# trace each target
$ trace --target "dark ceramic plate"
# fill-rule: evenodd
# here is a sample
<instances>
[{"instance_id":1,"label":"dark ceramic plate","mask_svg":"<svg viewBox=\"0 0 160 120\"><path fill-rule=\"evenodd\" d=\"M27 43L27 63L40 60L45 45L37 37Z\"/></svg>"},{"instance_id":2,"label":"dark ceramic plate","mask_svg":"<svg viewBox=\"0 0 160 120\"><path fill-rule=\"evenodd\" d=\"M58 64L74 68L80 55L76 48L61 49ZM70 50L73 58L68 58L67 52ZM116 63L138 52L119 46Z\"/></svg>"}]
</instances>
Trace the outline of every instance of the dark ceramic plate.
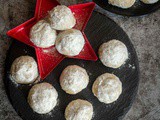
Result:
<instances>
[{"instance_id":1,"label":"dark ceramic plate","mask_svg":"<svg viewBox=\"0 0 160 120\"><path fill-rule=\"evenodd\" d=\"M142 3L142 2L139 1L141 0L136 0L136 2L131 8L125 9L120 8L115 6L110 5L108 2L108 0L92 0L99 5L101 7L107 10L108 11L112 12L113 13L120 14L118 15L131 16L138 16L143 15L154 12L154 11L158 10L159 7L160 9L160 0L156 3L154 4L150 4L150 5Z\"/></svg>"},{"instance_id":2,"label":"dark ceramic plate","mask_svg":"<svg viewBox=\"0 0 160 120\"><path fill-rule=\"evenodd\" d=\"M124 43L125 43L128 49L129 53L129 60L122 67L118 69L114 69L108 68L102 65L102 64L99 60L95 62L91 61L87 61L67 58L58 65L45 80L40 82L48 82L52 84L57 90L59 95L58 100L59 98L59 103L51 113L44 115L40 115L32 111L27 102L27 96L29 91L32 86L30 85L20 85L18 86L10 80L10 68L13 61L18 57L22 55L28 55L32 56L36 59L34 50L28 46L24 44L14 40L8 52L5 69L5 77L4 81L7 93L12 105L18 114L25 120L65 120L64 116L64 112L67 104L73 100L78 99L84 99L89 101L93 104L94 110L94 115L93 120L117 120L122 119L131 106L137 92L138 85L139 79L139 69L137 57L135 50L133 46L125 32L114 22L110 19L98 13L94 12L86 28L85 32L91 44L96 52L97 53L99 47L102 43L106 42L111 39L118 39ZM119 77L123 84L123 91L121 95L118 100L111 104L106 104L99 102L97 98L92 94L91 88L93 83L97 77L106 72L113 73ZM85 68L90 76L90 81L88 87L81 92L76 95L70 95L65 93L61 88L59 82L59 77L63 69L67 66L72 64L76 64Z\"/></svg>"}]
</instances>

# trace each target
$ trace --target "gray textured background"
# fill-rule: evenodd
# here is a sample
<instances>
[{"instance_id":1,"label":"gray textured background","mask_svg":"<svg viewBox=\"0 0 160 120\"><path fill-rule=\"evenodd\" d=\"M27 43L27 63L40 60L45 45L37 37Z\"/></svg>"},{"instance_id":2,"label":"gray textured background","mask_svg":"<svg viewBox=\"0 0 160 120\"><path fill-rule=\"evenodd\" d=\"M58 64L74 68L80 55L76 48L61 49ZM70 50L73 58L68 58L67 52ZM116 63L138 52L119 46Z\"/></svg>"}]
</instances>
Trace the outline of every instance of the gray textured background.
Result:
<instances>
[{"instance_id":1,"label":"gray textured background","mask_svg":"<svg viewBox=\"0 0 160 120\"><path fill-rule=\"evenodd\" d=\"M141 73L140 80L139 90L135 101L132 107L124 119L125 120L160 120L160 9L154 13L147 15L139 17L124 17L109 13L105 11L97 6L95 10L101 12L115 21L124 29L130 38L137 52L139 60ZM5 92L3 81L4 64L6 55L6 52L9 47L11 42L6 35L6 31L22 23L32 17L34 13L35 4L35 0L0 0L0 120L21 120L14 110L9 102ZM75 4L77 1L82 2L79 0L57 0L64 4Z\"/></svg>"}]
</instances>

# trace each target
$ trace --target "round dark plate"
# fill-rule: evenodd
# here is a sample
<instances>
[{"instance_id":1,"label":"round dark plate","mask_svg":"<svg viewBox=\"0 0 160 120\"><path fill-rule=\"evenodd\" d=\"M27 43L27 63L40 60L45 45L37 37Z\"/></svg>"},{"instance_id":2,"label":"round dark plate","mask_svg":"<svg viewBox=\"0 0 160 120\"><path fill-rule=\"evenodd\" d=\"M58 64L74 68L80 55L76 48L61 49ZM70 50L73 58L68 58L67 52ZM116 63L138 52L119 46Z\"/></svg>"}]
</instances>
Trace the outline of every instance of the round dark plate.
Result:
<instances>
[{"instance_id":1,"label":"round dark plate","mask_svg":"<svg viewBox=\"0 0 160 120\"><path fill-rule=\"evenodd\" d=\"M158 10L159 7L160 9L160 1L156 2L158 3L152 4L145 4L141 2L139 1L141 0L136 0L136 2L131 8L125 9L120 8L109 4L108 1L109 0L92 0L99 5L101 7L107 10L108 11L112 12L113 13L120 14L118 15L131 16L138 16L143 15L154 12L154 11Z\"/></svg>"},{"instance_id":2,"label":"round dark plate","mask_svg":"<svg viewBox=\"0 0 160 120\"><path fill-rule=\"evenodd\" d=\"M67 104L73 100L78 99L84 99L89 101L93 104L94 110L94 115L93 120L115 120L122 119L131 106L137 92L138 85L139 79L139 69L137 57L135 50L133 46L125 32L114 22L110 19L94 11L86 28L85 32L91 44L96 52L97 54L98 49L101 44L110 40L111 39L118 39L124 43L125 43L128 49L129 53L129 60L121 68L117 69L113 69L105 67L99 60L95 62L91 61L87 61L67 58L58 65L45 80L40 82L49 82L55 87L58 92L59 96L58 95L59 102L55 109L48 114L44 115L40 115L32 111L30 107L27 102L27 96L30 89L33 85L16 85L10 78L10 68L13 61L18 57L24 55L28 55L32 56L36 59L35 53L34 49L24 44L14 40L8 52L5 69L5 77L4 81L7 93L12 105L18 114L25 120L65 120L64 116L64 112ZM123 86L123 91L118 100L111 104L106 104L99 102L97 98L92 94L91 88L93 83L98 76L106 72L113 73L119 77L122 82ZM85 68L90 76L90 81L88 87L81 92L76 95L70 95L65 93L61 88L59 82L59 77L62 71L67 65L72 65L75 64Z\"/></svg>"}]
</instances>

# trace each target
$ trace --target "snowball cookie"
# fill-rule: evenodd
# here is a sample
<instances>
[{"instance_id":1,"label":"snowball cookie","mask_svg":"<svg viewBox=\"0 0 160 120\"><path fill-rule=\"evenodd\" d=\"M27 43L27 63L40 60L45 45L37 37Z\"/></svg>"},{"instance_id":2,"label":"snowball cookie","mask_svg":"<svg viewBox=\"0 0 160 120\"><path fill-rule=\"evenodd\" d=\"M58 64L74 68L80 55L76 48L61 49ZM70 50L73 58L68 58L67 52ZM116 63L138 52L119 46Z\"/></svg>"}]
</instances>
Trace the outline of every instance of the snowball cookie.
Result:
<instances>
[{"instance_id":1,"label":"snowball cookie","mask_svg":"<svg viewBox=\"0 0 160 120\"><path fill-rule=\"evenodd\" d=\"M159 1L160 0L141 0L143 3L148 4L153 4Z\"/></svg>"},{"instance_id":2,"label":"snowball cookie","mask_svg":"<svg viewBox=\"0 0 160 120\"><path fill-rule=\"evenodd\" d=\"M36 61L31 57L29 56L22 56L17 58L16 58L12 64L10 72L11 72L11 75L13 79L14 79L16 83L24 84L28 84L34 82L38 76L38 70Z\"/></svg>"},{"instance_id":3,"label":"snowball cookie","mask_svg":"<svg viewBox=\"0 0 160 120\"><path fill-rule=\"evenodd\" d=\"M65 112L65 116L66 120L91 120L93 115L93 107L91 103L85 100L78 99L76 100L72 100L74 101L70 102L66 108Z\"/></svg>"},{"instance_id":4,"label":"snowball cookie","mask_svg":"<svg viewBox=\"0 0 160 120\"><path fill-rule=\"evenodd\" d=\"M130 8L135 2L137 0L108 0L109 4L122 8L127 9L125 8Z\"/></svg>"},{"instance_id":5,"label":"snowball cookie","mask_svg":"<svg viewBox=\"0 0 160 120\"><path fill-rule=\"evenodd\" d=\"M71 29L64 31L60 33L57 37L56 42L56 48L58 52L64 55L69 56L75 56L79 54L83 48L85 43L85 42L84 38L82 34L79 30L74 29Z\"/></svg>"},{"instance_id":6,"label":"snowball cookie","mask_svg":"<svg viewBox=\"0 0 160 120\"><path fill-rule=\"evenodd\" d=\"M70 29L75 26L76 22L76 20L71 10L66 6L63 5L59 5L55 7L49 12L49 17L48 19L51 25L51 27L57 30L65 30Z\"/></svg>"},{"instance_id":7,"label":"snowball cookie","mask_svg":"<svg viewBox=\"0 0 160 120\"><path fill-rule=\"evenodd\" d=\"M117 40L111 40L111 41L104 43L100 46L99 51L99 57L101 61L105 66L113 68L117 68L124 64L125 62L128 58L128 52L127 48L124 43L121 42Z\"/></svg>"},{"instance_id":8,"label":"snowball cookie","mask_svg":"<svg viewBox=\"0 0 160 120\"><path fill-rule=\"evenodd\" d=\"M45 20L41 20L38 22L31 28L30 33L30 39L33 43L35 45L38 47L45 48L52 46L55 44L56 36L57 36L56 31L51 28L49 24L49 22L48 24Z\"/></svg>"},{"instance_id":9,"label":"snowball cookie","mask_svg":"<svg viewBox=\"0 0 160 120\"><path fill-rule=\"evenodd\" d=\"M100 102L103 102L107 104L111 103L117 100L122 92L122 84L118 77L113 74L112 74L107 73L103 74L97 78L92 87L92 91L95 96L97 97Z\"/></svg>"},{"instance_id":10,"label":"snowball cookie","mask_svg":"<svg viewBox=\"0 0 160 120\"><path fill-rule=\"evenodd\" d=\"M40 114L44 114L48 113L56 106L57 102L57 100L58 94L56 90L51 84L47 83L39 83L41 84L37 84L32 87L29 92L28 98L28 102L30 106L33 110L34 111Z\"/></svg>"},{"instance_id":11,"label":"snowball cookie","mask_svg":"<svg viewBox=\"0 0 160 120\"><path fill-rule=\"evenodd\" d=\"M86 88L89 82L89 77L85 69L76 65L71 65L67 67L63 70L63 71L60 77L60 84L62 88L66 93L71 94L76 94L80 92L81 91Z\"/></svg>"}]
</instances>

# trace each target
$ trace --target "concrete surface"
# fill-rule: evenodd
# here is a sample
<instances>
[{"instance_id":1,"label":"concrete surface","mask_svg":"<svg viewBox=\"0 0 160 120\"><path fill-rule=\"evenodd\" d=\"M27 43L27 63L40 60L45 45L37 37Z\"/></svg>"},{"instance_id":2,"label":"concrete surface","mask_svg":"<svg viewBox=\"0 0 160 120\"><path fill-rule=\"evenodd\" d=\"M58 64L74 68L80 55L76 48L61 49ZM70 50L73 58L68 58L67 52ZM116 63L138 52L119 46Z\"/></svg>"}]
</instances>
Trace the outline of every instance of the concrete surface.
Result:
<instances>
[{"instance_id":1,"label":"concrete surface","mask_svg":"<svg viewBox=\"0 0 160 120\"><path fill-rule=\"evenodd\" d=\"M147 15L139 17L124 17L107 12L97 6L96 10L105 14L111 18L119 24L126 32L130 38L137 52L139 60L140 66L140 70L141 72L139 89L137 97L132 107L124 119L125 120L160 120L160 9L154 13ZM2 78L3 78L4 65L6 54L6 52L10 45L10 40L6 35L6 31L22 23L32 17L34 13L35 0L0 0L0 120L21 120L14 110L9 102L5 92L4 86ZM64 4L72 4L83 1L75 0L58 0Z\"/></svg>"}]
</instances>

